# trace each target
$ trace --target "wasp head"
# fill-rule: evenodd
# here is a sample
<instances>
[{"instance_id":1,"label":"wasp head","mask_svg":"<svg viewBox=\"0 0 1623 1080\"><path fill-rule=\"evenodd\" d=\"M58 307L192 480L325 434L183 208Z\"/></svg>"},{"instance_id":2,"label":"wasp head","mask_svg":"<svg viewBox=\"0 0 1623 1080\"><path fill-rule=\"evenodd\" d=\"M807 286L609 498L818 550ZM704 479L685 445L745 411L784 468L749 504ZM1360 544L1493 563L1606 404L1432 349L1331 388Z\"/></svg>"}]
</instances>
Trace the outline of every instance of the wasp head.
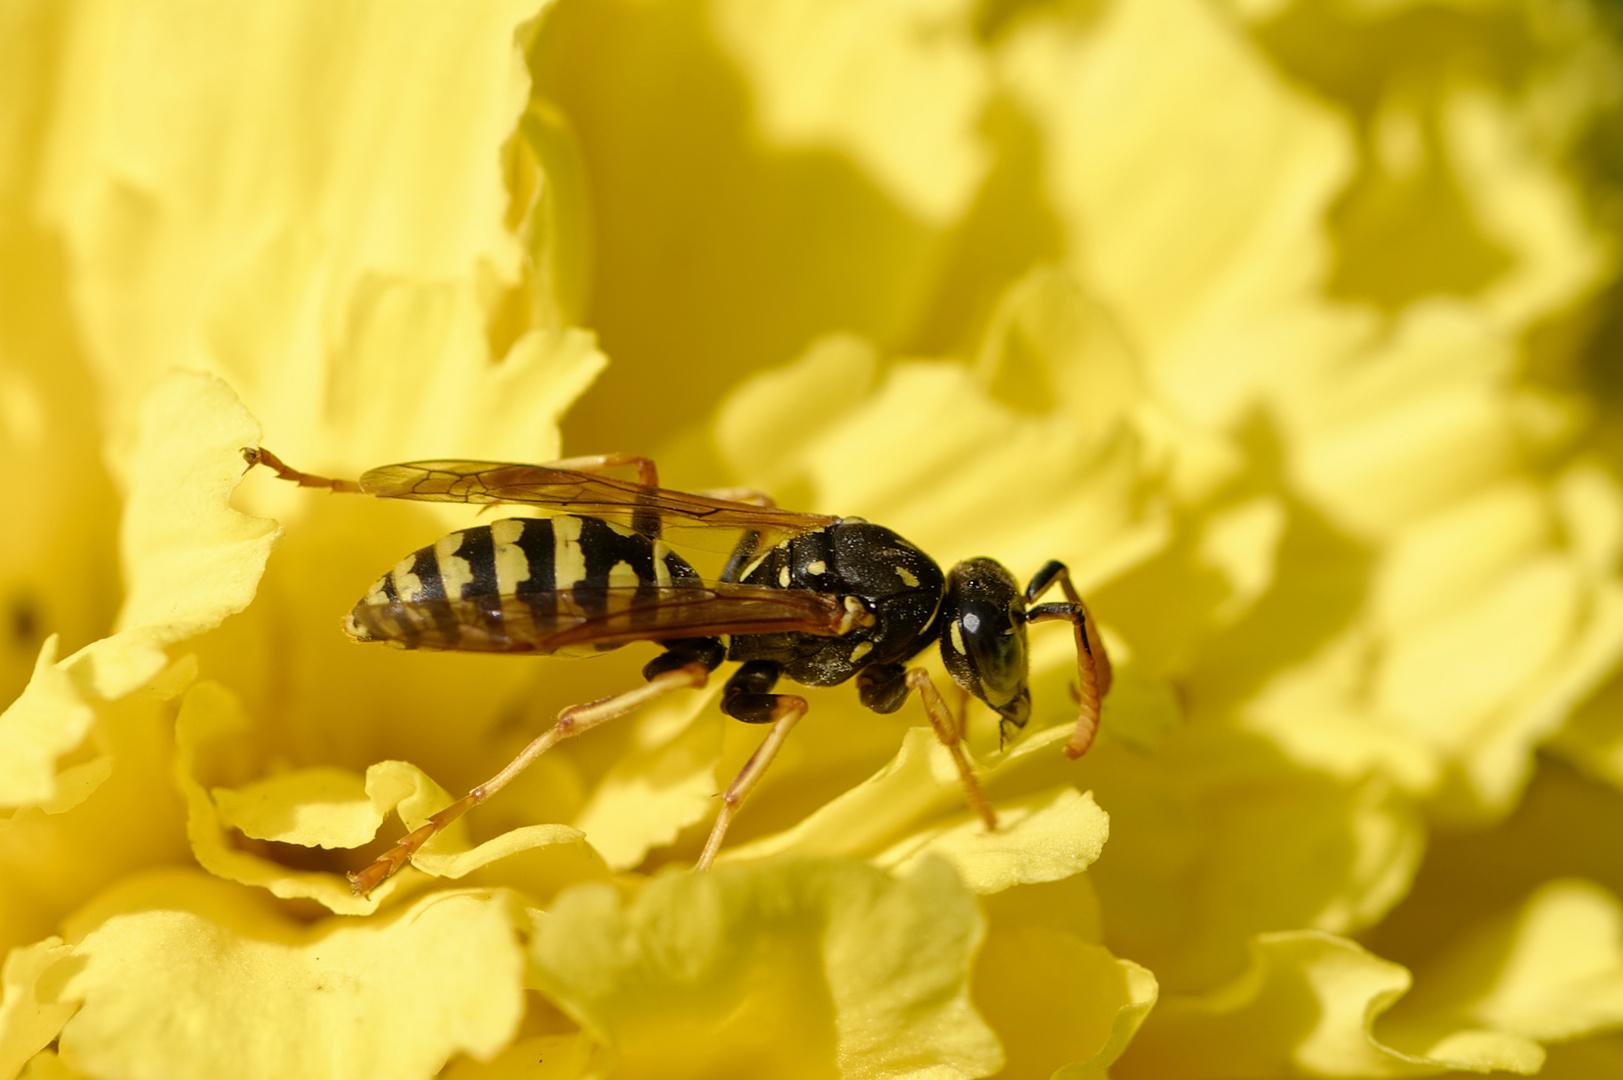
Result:
<instances>
[{"instance_id":1,"label":"wasp head","mask_svg":"<svg viewBox=\"0 0 1623 1080\"><path fill-rule=\"evenodd\" d=\"M1030 714L1024 595L1009 571L993 559L979 558L960 562L949 572L942 616L945 622L940 635L940 646L946 669L958 684L997 711L1005 738L1025 725Z\"/></svg>"}]
</instances>

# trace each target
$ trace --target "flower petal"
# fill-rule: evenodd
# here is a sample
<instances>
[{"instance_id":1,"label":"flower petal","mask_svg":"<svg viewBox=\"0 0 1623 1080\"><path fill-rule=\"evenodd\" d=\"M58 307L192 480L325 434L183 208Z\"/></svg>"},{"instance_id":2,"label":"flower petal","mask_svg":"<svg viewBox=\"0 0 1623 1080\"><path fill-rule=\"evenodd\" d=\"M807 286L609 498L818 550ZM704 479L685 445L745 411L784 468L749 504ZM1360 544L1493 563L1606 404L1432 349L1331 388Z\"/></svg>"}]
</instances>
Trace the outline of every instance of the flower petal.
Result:
<instances>
[{"instance_id":1,"label":"flower petal","mask_svg":"<svg viewBox=\"0 0 1623 1080\"><path fill-rule=\"evenodd\" d=\"M249 890L188 872L167 872L133 880L77 916L67 928L75 956L62 964L57 1001L84 1003L61 1033L61 1053L68 1065L89 1073L182 1080L218 1076L221 1061L243 1078L425 1078L434 1075L454 1051L489 1057L511 1040L522 1013L523 952L514 933L515 904L499 896L446 893L429 896L395 914L366 920L330 919L308 927L290 920Z\"/></svg>"},{"instance_id":2,"label":"flower petal","mask_svg":"<svg viewBox=\"0 0 1623 1080\"><path fill-rule=\"evenodd\" d=\"M981 939L981 920L972 898L942 861L926 861L901 881L861 864L819 860L754 867L722 867L707 875L668 872L651 880L635 901L623 905L611 886L596 885L567 890L537 923L531 955L539 987L615 1053L619 1070L651 1069L668 1078L748 1071L774 1075L979 1076L995 1070L1002 1059L995 1039L968 1003L969 958Z\"/></svg>"},{"instance_id":3,"label":"flower petal","mask_svg":"<svg viewBox=\"0 0 1623 1080\"><path fill-rule=\"evenodd\" d=\"M73 684L71 677L56 663L57 638L55 634L46 641L36 665L33 678L21 696L0 715L0 806L15 807L52 804L61 795L57 759L78 746L95 721L95 711Z\"/></svg>"},{"instance_id":4,"label":"flower petal","mask_svg":"<svg viewBox=\"0 0 1623 1080\"><path fill-rule=\"evenodd\" d=\"M14 1076L28 1059L56 1038L62 1026L78 1007L73 1003L41 1002L37 995L37 982L45 971L73 951L60 938L52 937L28 946L10 949L0 972L0 1045L0 1076Z\"/></svg>"},{"instance_id":5,"label":"flower petal","mask_svg":"<svg viewBox=\"0 0 1623 1080\"><path fill-rule=\"evenodd\" d=\"M65 662L102 698L118 698L154 677L167 663L164 646L198 635L245 608L254 596L267 559L281 532L274 522L237 512L228 502L244 471L240 449L258 443L260 427L224 382L196 372L172 372L158 381L142 402L135 443L127 462L130 487L121 526L121 550L125 565L126 595L115 635L86 648Z\"/></svg>"},{"instance_id":6,"label":"flower petal","mask_svg":"<svg viewBox=\"0 0 1623 1080\"><path fill-rule=\"evenodd\" d=\"M1538 1044L1511 1034L1479 1029L1459 1030L1420 1053L1399 1052L1374 1037L1374 1021L1410 987L1410 974L1401 966L1379 959L1348 940L1308 930L1259 935L1252 944L1253 964L1240 978L1208 994L1189 998L1164 996L1115 1074L1124 1077L1269 1076L1283 1073L1332 1077L1375 1077L1425 1075L1452 1069L1475 1071L1505 1070L1527 1075L1538 1071L1545 1057Z\"/></svg>"}]
</instances>

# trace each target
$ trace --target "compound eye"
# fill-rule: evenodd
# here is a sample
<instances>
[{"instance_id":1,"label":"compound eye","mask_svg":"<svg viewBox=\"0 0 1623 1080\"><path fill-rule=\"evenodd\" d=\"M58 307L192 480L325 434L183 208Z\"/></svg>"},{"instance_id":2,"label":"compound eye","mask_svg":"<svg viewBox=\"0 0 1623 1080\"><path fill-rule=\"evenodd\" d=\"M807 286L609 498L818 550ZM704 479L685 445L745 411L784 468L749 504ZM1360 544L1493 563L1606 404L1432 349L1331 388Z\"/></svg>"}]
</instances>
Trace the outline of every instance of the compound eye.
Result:
<instances>
[{"instance_id":1,"label":"compound eye","mask_svg":"<svg viewBox=\"0 0 1623 1080\"><path fill-rule=\"evenodd\" d=\"M979 678L985 700L998 709L1015 698L1024 684L1027 666L1024 632L1007 611L988 604L967 604L960 614L959 624L966 653Z\"/></svg>"},{"instance_id":2,"label":"compound eye","mask_svg":"<svg viewBox=\"0 0 1623 1080\"><path fill-rule=\"evenodd\" d=\"M1023 596L1007 571L990 560L970 560L955 567L949 579L946 614L950 620L940 641L944 664L960 686L977 696L1017 726L1023 724L1029 712L1029 695L1026 689L1027 661Z\"/></svg>"}]
</instances>

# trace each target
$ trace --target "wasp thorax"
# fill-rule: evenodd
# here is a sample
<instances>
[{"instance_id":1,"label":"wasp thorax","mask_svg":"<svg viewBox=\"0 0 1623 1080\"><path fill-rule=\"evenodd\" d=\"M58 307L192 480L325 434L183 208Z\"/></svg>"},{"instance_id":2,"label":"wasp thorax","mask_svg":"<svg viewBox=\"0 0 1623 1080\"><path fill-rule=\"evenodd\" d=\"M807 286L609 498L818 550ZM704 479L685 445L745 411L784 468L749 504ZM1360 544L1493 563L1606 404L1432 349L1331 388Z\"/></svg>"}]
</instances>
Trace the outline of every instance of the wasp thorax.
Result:
<instances>
[{"instance_id":1,"label":"wasp thorax","mask_svg":"<svg viewBox=\"0 0 1623 1080\"><path fill-rule=\"evenodd\" d=\"M1026 685L1027 661L1024 596L1012 575L998 562L983 557L960 562L949 572L943 618L949 621L939 640L946 669L961 687L983 700L1012 725L1022 728L1030 715L1030 696Z\"/></svg>"}]
</instances>

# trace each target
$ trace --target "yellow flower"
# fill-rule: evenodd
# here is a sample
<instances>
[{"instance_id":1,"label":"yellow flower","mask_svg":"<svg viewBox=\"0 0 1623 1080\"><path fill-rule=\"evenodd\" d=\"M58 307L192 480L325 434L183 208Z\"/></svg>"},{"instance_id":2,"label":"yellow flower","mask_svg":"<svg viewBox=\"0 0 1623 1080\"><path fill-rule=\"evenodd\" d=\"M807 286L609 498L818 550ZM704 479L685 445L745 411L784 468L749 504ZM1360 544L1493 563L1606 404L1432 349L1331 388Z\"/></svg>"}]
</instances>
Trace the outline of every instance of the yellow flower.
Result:
<instances>
[{"instance_id":1,"label":"yellow flower","mask_svg":"<svg viewBox=\"0 0 1623 1080\"><path fill-rule=\"evenodd\" d=\"M1617 191L1595 146L1618 122L1623 49L1584 0L1458 6L1123 0L1103 5L641 0L186 7L32 0L0 20L0 465L13 486L4 587L8 708L0 720L0 1077L698 1076L1347 1077L1499 1070L1597 1075L1622 1057L1623 909L1620 899L1623 492L1576 378L1617 294L1617 255L1598 223ZM724 788L763 735L720 716L717 679L560 745L364 899L343 878L508 760L564 707L637 686L647 645L580 662L351 648L338 620L386 566L474 517L459 507L302 491L242 462L261 440L300 467L346 477L383 462L435 457L527 461L618 450L656 456L668 486L756 486L788 506L883 522L944 563L993 554L1023 578L1059 557L1101 622L1117 671L1094 750L1068 762L1076 645L1062 628L1031 628L1032 724L1006 747L988 709L967 709L967 745L1000 823L985 831L915 701L893 719L862 709L850 686L805 691L811 710L734 826L713 872L690 874Z\"/></svg>"}]
</instances>

